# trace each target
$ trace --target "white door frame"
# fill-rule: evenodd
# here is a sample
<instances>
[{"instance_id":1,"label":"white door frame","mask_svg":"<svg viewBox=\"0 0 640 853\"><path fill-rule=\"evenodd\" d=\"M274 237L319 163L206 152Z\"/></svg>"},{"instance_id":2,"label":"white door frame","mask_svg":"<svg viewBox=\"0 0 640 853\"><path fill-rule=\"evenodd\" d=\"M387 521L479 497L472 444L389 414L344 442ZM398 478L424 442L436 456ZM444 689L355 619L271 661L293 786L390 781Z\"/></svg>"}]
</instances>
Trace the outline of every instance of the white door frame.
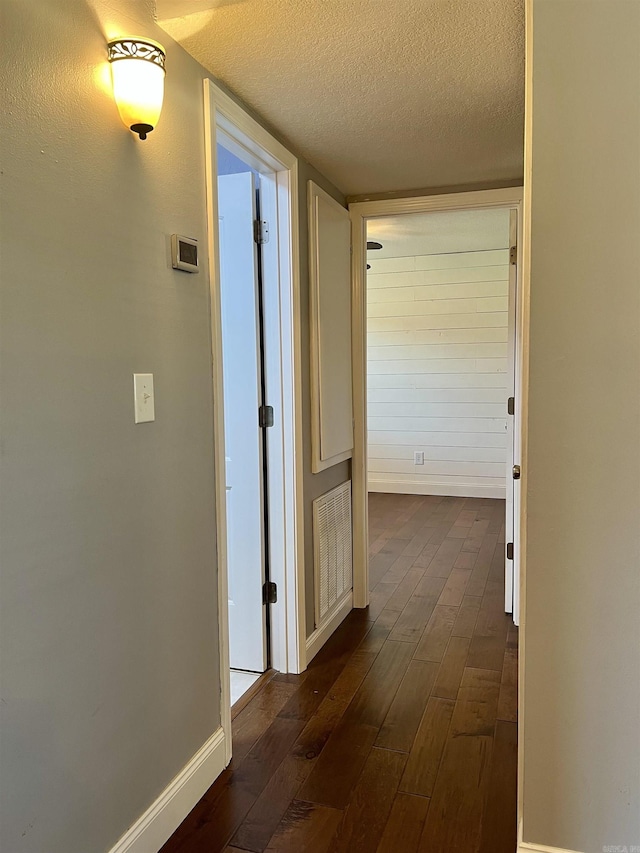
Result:
<instances>
[{"instance_id":1,"label":"white door frame","mask_svg":"<svg viewBox=\"0 0 640 853\"><path fill-rule=\"evenodd\" d=\"M301 357L298 185L298 160L292 154L211 80L204 79L206 181L214 414L214 443L220 670L221 688L221 722L225 735L227 764L231 757L228 597L228 573L226 543L226 497L219 247L217 181L217 142L230 145L248 162L258 168L260 164L274 176L267 189L267 202L276 216L277 228L273 229L265 261L265 323L267 383L271 385L269 404L283 415L270 430L268 458L271 545L270 549L271 579L278 584L278 603L271 608L271 666L282 672L302 672L306 667L305 586L304 576Z\"/></svg>"},{"instance_id":2,"label":"white door frame","mask_svg":"<svg viewBox=\"0 0 640 853\"><path fill-rule=\"evenodd\" d=\"M372 218L442 211L471 210L498 208L515 208L518 212L518 269L522 269L522 187L503 189L368 201L352 203L349 207L352 222L353 378L354 446L352 464L354 607L366 607L369 602L367 430L367 364L366 329L367 312L366 271L366 221ZM528 300L519 288L519 297L517 301L515 377L516 397L516 458L521 459L520 447L523 439L524 385L523 355L524 331L528 326ZM514 571L518 568L521 520L516 511L514 521L514 540L516 544L514 556ZM514 595L514 611L517 621L517 599Z\"/></svg>"}]
</instances>

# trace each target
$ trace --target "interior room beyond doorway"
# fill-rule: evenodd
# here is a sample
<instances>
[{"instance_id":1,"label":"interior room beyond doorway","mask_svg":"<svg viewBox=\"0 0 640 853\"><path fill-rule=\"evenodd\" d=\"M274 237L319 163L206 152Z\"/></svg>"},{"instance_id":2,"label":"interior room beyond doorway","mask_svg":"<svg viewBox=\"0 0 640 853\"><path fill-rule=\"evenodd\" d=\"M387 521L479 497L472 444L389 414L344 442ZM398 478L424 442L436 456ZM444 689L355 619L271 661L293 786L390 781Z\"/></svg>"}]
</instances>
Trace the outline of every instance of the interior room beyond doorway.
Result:
<instances>
[{"instance_id":1,"label":"interior room beyond doorway","mask_svg":"<svg viewBox=\"0 0 640 853\"><path fill-rule=\"evenodd\" d=\"M367 328L368 344L368 453L369 491L378 492L505 498L507 463L507 399L509 395L509 210L508 209L438 212L368 220Z\"/></svg>"}]
</instances>

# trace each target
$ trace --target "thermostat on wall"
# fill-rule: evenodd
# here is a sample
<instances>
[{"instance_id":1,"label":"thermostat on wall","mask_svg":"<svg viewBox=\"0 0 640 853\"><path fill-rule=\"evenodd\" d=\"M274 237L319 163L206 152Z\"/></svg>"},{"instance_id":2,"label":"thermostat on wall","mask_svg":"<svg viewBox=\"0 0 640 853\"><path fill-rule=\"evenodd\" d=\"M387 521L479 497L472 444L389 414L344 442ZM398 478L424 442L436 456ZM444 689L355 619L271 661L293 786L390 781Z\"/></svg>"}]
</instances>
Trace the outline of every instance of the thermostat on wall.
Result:
<instances>
[{"instance_id":1,"label":"thermostat on wall","mask_svg":"<svg viewBox=\"0 0 640 853\"><path fill-rule=\"evenodd\" d=\"M174 234L171 236L172 258L172 268L194 273L199 273L198 260L198 248L196 239Z\"/></svg>"}]
</instances>

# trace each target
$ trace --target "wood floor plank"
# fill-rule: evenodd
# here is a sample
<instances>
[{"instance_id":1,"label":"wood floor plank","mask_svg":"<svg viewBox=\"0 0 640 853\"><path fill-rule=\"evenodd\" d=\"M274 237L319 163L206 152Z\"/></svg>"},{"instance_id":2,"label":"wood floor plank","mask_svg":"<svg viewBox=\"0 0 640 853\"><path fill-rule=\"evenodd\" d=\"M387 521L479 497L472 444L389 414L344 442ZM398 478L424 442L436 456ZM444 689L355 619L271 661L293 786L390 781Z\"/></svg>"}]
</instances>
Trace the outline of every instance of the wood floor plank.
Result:
<instances>
[{"instance_id":1,"label":"wood floor plank","mask_svg":"<svg viewBox=\"0 0 640 853\"><path fill-rule=\"evenodd\" d=\"M242 823L231 842L248 851L263 851L291 803L295 798L300 788L311 772L317 758L360 686L376 657L375 653L357 650L347 664L316 712L307 724L290 751L273 775Z\"/></svg>"},{"instance_id":2,"label":"wood floor plank","mask_svg":"<svg viewBox=\"0 0 640 853\"><path fill-rule=\"evenodd\" d=\"M479 853L513 853L517 845L517 725L513 722L497 721L492 752L491 773L488 788L488 794L482 820L482 833Z\"/></svg>"},{"instance_id":3,"label":"wood floor plank","mask_svg":"<svg viewBox=\"0 0 640 853\"><path fill-rule=\"evenodd\" d=\"M444 539L433 559L426 569L426 574L432 577L436 577L448 579L454 564L460 552L464 540L450 539Z\"/></svg>"},{"instance_id":4,"label":"wood floor plank","mask_svg":"<svg viewBox=\"0 0 640 853\"><path fill-rule=\"evenodd\" d=\"M377 737L378 733L409 664L415 648L413 644L387 641L384 645L336 729L330 737L309 777L302 787L298 796L302 799L344 809L369 752Z\"/></svg>"},{"instance_id":5,"label":"wood floor plank","mask_svg":"<svg viewBox=\"0 0 640 853\"><path fill-rule=\"evenodd\" d=\"M396 557L402 554L403 551L407 544L407 538L402 538L396 533L393 538L388 540L381 553L388 554L394 554Z\"/></svg>"},{"instance_id":6,"label":"wood floor plank","mask_svg":"<svg viewBox=\"0 0 640 853\"><path fill-rule=\"evenodd\" d=\"M504 570L505 562L501 552L496 547L496 552L482 598L482 608L493 613L501 614L505 614L504 583ZM498 579L495 578L497 568Z\"/></svg>"},{"instance_id":7,"label":"wood floor plank","mask_svg":"<svg viewBox=\"0 0 640 853\"><path fill-rule=\"evenodd\" d=\"M489 669L501 672L504 659L508 628L509 618L504 612L494 613L488 611L481 607L479 612L469 650L467 665L474 668Z\"/></svg>"},{"instance_id":8,"label":"wood floor plank","mask_svg":"<svg viewBox=\"0 0 640 853\"><path fill-rule=\"evenodd\" d=\"M378 653L383 647L390 634L390 628L386 627L378 618L364 637L357 648L361 650Z\"/></svg>"},{"instance_id":9,"label":"wood floor plank","mask_svg":"<svg viewBox=\"0 0 640 853\"><path fill-rule=\"evenodd\" d=\"M471 641L467 638L451 636L437 676L432 695L444 699L456 699L467 660Z\"/></svg>"},{"instance_id":10,"label":"wood floor plank","mask_svg":"<svg viewBox=\"0 0 640 853\"><path fill-rule=\"evenodd\" d=\"M470 528L476 520L477 515L477 511L470 509L464 508L459 514L456 520L455 524L463 527Z\"/></svg>"},{"instance_id":11,"label":"wood floor plank","mask_svg":"<svg viewBox=\"0 0 640 853\"><path fill-rule=\"evenodd\" d=\"M356 650L330 689L315 713L308 722L294 746L293 752L308 758L319 754L336 724L341 720L370 670L377 657L377 652L369 650L365 645Z\"/></svg>"},{"instance_id":12,"label":"wood floor plank","mask_svg":"<svg viewBox=\"0 0 640 853\"><path fill-rule=\"evenodd\" d=\"M233 738L233 757L236 765L242 760L263 734L297 689L295 684L285 684L271 680L246 708L237 715L232 724Z\"/></svg>"},{"instance_id":13,"label":"wood floor plank","mask_svg":"<svg viewBox=\"0 0 640 853\"><path fill-rule=\"evenodd\" d=\"M482 818L491 770L491 758L499 689L499 676L496 672L466 668L446 742L419 848L422 853L442 850L448 853L478 853L481 837Z\"/></svg>"},{"instance_id":14,"label":"wood floor plank","mask_svg":"<svg viewBox=\"0 0 640 853\"><path fill-rule=\"evenodd\" d=\"M343 715L346 722L370 725L378 728L382 725L406 672L416 648L413 644L402 642L394 642L389 639L384 645L370 669L351 703Z\"/></svg>"},{"instance_id":15,"label":"wood floor plank","mask_svg":"<svg viewBox=\"0 0 640 853\"><path fill-rule=\"evenodd\" d=\"M454 524L460 512L464 507L465 503L465 499L456 497L444 497L439 509L444 513L442 517L444 523L448 523L450 528Z\"/></svg>"},{"instance_id":16,"label":"wood floor plank","mask_svg":"<svg viewBox=\"0 0 640 853\"><path fill-rule=\"evenodd\" d=\"M403 611L410 599L417 585L424 575L424 570L420 568L410 568L404 578L397 586L385 605L385 609L399 611Z\"/></svg>"},{"instance_id":17,"label":"wood floor plank","mask_svg":"<svg viewBox=\"0 0 640 853\"><path fill-rule=\"evenodd\" d=\"M440 663L443 658L452 633L453 628L458 616L459 608L451 606L438 604L435 608L416 650L414 657L418 660Z\"/></svg>"},{"instance_id":18,"label":"wood floor plank","mask_svg":"<svg viewBox=\"0 0 640 853\"><path fill-rule=\"evenodd\" d=\"M411 556L405 556L402 555L398 556L382 579L382 582L387 583L394 583L398 584L403 581L409 570L413 565L416 558Z\"/></svg>"},{"instance_id":19,"label":"wood floor plank","mask_svg":"<svg viewBox=\"0 0 640 853\"><path fill-rule=\"evenodd\" d=\"M307 801L342 809L348 804L351 794L379 731L379 727L360 723L350 723L343 720L338 725L322 751L310 775L302 786L298 794L299 798Z\"/></svg>"},{"instance_id":20,"label":"wood floor plank","mask_svg":"<svg viewBox=\"0 0 640 853\"><path fill-rule=\"evenodd\" d=\"M484 538L490 522L486 520L476 520L469 530L469 534L462 547L463 551L473 551L478 552L484 541Z\"/></svg>"},{"instance_id":21,"label":"wood floor plank","mask_svg":"<svg viewBox=\"0 0 640 853\"><path fill-rule=\"evenodd\" d=\"M415 559L413 565L414 568L426 568L431 562L435 556L441 543L429 542Z\"/></svg>"},{"instance_id":22,"label":"wood floor plank","mask_svg":"<svg viewBox=\"0 0 640 853\"><path fill-rule=\"evenodd\" d=\"M446 582L444 578L424 576L417 586L412 597L403 611L390 634L388 639L414 643L418 642L437 604L438 599Z\"/></svg>"},{"instance_id":23,"label":"wood floor plank","mask_svg":"<svg viewBox=\"0 0 640 853\"><path fill-rule=\"evenodd\" d=\"M415 534L406 546L402 553L407 556L412 556L417 557L428 543L435 530L435 528L424 526L419 524L418 528Z\"/></svg>"},{"instance_id":24,"label":"wood floor plank","mask_svg":"<svg viewBox=\"0 0 640 853\"><path fill-rule=\"evenodd\" d=\"M267 853L322 853L327 853L343 816L342 811L319 805L294 800L284 816L266 849Z\"/></svg>"},{"instance_id":25,"label":"wood floor plank","mask_svg":"<svg viewBox=\"0 0 640 853\"><path fill-rule=\"evenodd\" d=\"M392 630L401 614L401 611L389 610L385 608L381 613L375 623L376 626L383 627L389 632Z\"/></svg>"},{"instance_id":26,"label":"wood floor plank","mask_svg":"<svg viewBox=\"0 0 640 853\"><path fill-rule=\"evenodd\" d=\"M357 647L363 648L363 641L375 630L367 620L367 612L361 609L355 619L345 620L309 666L306 677L281 710L278 716L306 720L313 714Z\"/></svg>"},{"instance_id":27,"label":"wood floor plank","mask_svg":"<svg viewBox=\"0 0 640 853\"><path fill-rule=\"evenodd\" d=\"M497 544L497 534L486 534L478 552L470 580L466 591L467 595L479 596L483 595L493 557Z\"/></svg>"},{"instance_id":28,"label":"wood floor plank","mask_svg":"<svg viewBox=\"0 0 640 853\"><path fill-rule=\"evenodd\" d=\"M452 634L454 636L471 638L473 635L482 599L480 597L470 596L466 593L459 608L457 617L453 627Z\"/></svg>"},{"instance_id":29,"label":"wood floor plank","mask_svg":"<svg viewBox=\"0 0 640 853\"><path fill-rule=\"evenodd\" d=\"M471 574L471 569L453 568L450 573L440 597L437 604L459 607L462 602Z\"/></svg>"},{"instance_id":30,"label":"wood floor plank","mask_svg":"<svg viewBox=\"0 0 640 853\"><path fill-rule=\"evenodd\" d=\"M333 853L369 853L377 847L392 807L406 760L406 755L386 749L373 748L364 767L362 774L354 791L334 840L329 849Z\"/></svg>"},{"instance_id":31,"label":"wood floor plank","mask_svg":"<svg viewBox=\"0 0 640 853\"><path fill-rule=\"evenodd\" d=\"M383 533L373 539L369 547L369 555L371 559L380 552L388 540L389 537Z\"/></svg>"},{"instance_id":32,"label":"wood floor plank","mask_svg":"<svg viewBox=\"0 0 640 853\"><path fill-rule=\"evenodd\" d=\"M397 558L397 554L393 552L389 552L381 549L377 554L370 559L369 563L370 583L373 588L383 577Z\"/></svg>"},{"instance_id":33,"label":"wood floor plank","mask_svg":"<svg viewBox=\"0 0 640 853\"><path fill-rule=\"evenodd\" d=\"M459 539L464 540L468 537L469 531L468 527L464 527L454 524L450 529L447 534L447 539Z\"/></svg>"},{"instance_id":34,"label":"wood floor plank","mask_svg":"<svg viewBox=\"0 0 640 853\"><path fill-rule=\"evenodd\" d=\"M428 547L431 546L438 548L444 543L451 528L452 527L448 522L438 524L433 534L430 538Z\"/></svg>"},{"instance_id":35,"label":"wood floor plank","mask_svg":"<svg viewBox=\"0 0 640 853\"><path fill-rule=\"evenodd\" d=\"M370 594L368 613L370 621L375 621L386 607L387 603L399 585L395 583L387 583L379 582L372 590Z\"/></svg>"},{"instance_id":36,"label":"wood floor plank","mask_svg":"<svg viewBox=\"0 0 640 853\"><path fill-rule=\"evenodd\" d=\"M507 722L517 722L518 665L518 658L517 647L508 645L505 651L502 673L498 707L498 719Z\"/></svg>"},{"instance_id":37,"label":"wood floor plank","mask_svg":"<svg viewBox=\"0 0 640 853\"><path fill-rule=\"evenodd\" d=\"M405 676L398 689L383 723L376 741L375 746L408 753L413 742L438 671L438 663L414 660L409 663Z\"/></svg>"},{"instance_id":38,"label":"wood floor plank","mask_svg":"<svg viewBox=\"0 0 640 853\"><path fill-rule=\"evenodd\" d=\"M378 848L376 853L416 853L428 811L430 799L409 794L397 793L393 806Z\"/></svg>"},{"instance_id":39,"label":"wood floor plank","mask_svg":"<svg viewBox=\"0 0 640 853\"><path fill-rule=\"evenodd\" d=\"M454 568L465 569L473 569L475 565L478 555L476 552L464 551L460 551L454 564Z\"/></svg>"},{"instance_id":40,"label":"wood floor plank","mask_svg":"<svg viewBox=\"0 0 640 853\"><path fill-rule=\"evenodd\" d=\"M400 787L401 791L427 797L432 795L442 755L455 705L454 701L431 697L428 702L411 749Z\"/></svg>"}]
</instances>

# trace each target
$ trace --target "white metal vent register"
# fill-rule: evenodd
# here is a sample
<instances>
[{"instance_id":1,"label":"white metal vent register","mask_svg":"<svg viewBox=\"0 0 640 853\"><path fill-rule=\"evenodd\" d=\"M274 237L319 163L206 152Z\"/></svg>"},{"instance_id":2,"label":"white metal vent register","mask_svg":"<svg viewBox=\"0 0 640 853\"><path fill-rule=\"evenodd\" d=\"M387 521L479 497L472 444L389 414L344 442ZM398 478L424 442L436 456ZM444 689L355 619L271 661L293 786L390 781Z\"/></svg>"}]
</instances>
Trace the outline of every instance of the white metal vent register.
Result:
<instances>
[{"instance_id":1,"label":"white metal vent register","mask_svg":"<svg viewBox=\"0 0 640 853\"><path fill-rule=\"evenodd\" d=\"M351 481L348 481L313 501L314 572L315 586L315 620L316 628L321 627L331 616L346 594L352 589L353 582L351 490Z\"/></svg>"}]
</instances>

